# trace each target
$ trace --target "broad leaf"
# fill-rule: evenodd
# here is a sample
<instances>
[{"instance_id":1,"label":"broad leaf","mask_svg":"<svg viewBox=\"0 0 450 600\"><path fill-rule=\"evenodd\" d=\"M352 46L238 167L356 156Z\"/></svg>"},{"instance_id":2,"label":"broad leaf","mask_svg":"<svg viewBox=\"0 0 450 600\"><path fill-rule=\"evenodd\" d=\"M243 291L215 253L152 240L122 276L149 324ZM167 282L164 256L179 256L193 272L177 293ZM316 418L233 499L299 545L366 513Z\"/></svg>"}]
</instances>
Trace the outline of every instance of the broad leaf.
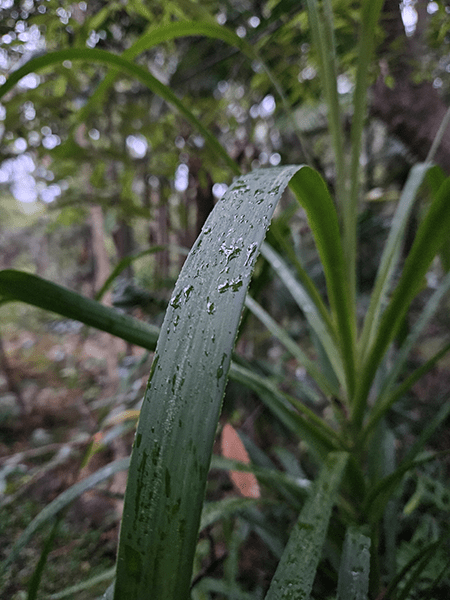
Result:
<instances>
[{"instance_id":1,"label":"broad leaf","mask_svg":"<svg viewBox=\"0 0 450 600\"><path fill-rule=\"evenodd\" d=\"M247 288L259 249L277 202L293 175L304 168L291 166L266 170L259 170L237 179L217 205L205 224L182 269L164 319L137 430L129 474L119 548L115 598L142 599L152 597L163 599L187 599L206 480L215 433L235 339Z\"/></svg>"}]
</instances>

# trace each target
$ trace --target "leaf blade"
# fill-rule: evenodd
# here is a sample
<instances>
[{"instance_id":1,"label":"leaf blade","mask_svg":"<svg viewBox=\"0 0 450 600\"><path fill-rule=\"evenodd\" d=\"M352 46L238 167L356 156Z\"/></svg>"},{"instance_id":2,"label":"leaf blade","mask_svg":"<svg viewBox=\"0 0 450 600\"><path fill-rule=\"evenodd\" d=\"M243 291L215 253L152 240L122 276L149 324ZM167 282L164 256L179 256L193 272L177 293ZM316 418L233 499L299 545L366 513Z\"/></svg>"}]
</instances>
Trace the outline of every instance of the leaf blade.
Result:
<instances>
[{"instance_id":1,"label":"leaf blade","mask_svg":"<svg viewBox=\"0 0 450 600\"><path fill-rule=\"evenodd\" d=\"M71 319L77 320L149 350L154 350L159 333L158 328L123 314L112 308L108 307L57 284L31 274L13 270L2 270L0 274L0 304L15 301L20 301L61 315Z\"/></svg>"},{"instance_id":2,"label":"leaf blade","mask_svg":"<svg viewBox=\"0 0 450 600\"><path fill-rule=\"evenodd\" d=\"M253 172L236 180L214 209L183 266L164 320L139 421L131 462L124 511L127 516L122 525L117 567L115 598L143 599L156 594L160 599L185 598L188 594L204 490L221 403L244 298L256 257L277 202L295 172L303 167L292 166Z\"/></svg>"},{"instance_id":3,"label":"leaf blade","mask_svg":"<svg viewBox=\"0 0 450 600\"><path fill-rule=\"evenodd\" d=\"M309 598L320 557L328 526L332 508L337 498L338 490L348 459L348 453L338 452L329 455L314 485L314 490L310 495L301 512L297 523L294 527L267 594L264 600L278 600L294 598Z\"/></svg>"}]
</instances>

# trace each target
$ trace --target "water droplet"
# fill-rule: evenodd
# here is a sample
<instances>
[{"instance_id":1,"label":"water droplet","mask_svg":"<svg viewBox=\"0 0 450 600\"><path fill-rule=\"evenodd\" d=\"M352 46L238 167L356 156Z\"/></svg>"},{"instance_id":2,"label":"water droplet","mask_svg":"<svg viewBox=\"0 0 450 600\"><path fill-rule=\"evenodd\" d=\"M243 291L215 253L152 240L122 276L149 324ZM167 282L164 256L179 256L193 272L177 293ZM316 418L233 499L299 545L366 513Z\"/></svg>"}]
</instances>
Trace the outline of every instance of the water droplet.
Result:
<instances>
[{"instance_id":1,"label":"water droplet","mask_svg":"<svg viewBox=\"0 0 450 600\"><path fill-rule=\"evenodd\" d=\"M183 292L181 291L176 294L176 295L172 297L169 303L172 307L176 309L180 307L181 305L180 300Z\"/></svg>"},{"instance_id":2,"label":"water droplet","mask_svg":"<svg viewBox=\"0 0 450 600\"><path fill-rule=\"evenodd\" d=\"M229 290L236 292L238 291L241 286L242 288L243 282L241 278L236 278L238 279L231 280L227 280L223 283L218 286L218 291L219 293L223 293Z\"/></svg>"},{"instance_id":3,"label":"water droplet","mask_svg":"<svg viewBox=\"0 0 450 600\"><path fill-rule=\"evenodd\" d=\"M247 257L244 266L247 266L251 260L256 251L258 246L256 242L250 245L247 250Z\"/></svg>"}]
</instances>

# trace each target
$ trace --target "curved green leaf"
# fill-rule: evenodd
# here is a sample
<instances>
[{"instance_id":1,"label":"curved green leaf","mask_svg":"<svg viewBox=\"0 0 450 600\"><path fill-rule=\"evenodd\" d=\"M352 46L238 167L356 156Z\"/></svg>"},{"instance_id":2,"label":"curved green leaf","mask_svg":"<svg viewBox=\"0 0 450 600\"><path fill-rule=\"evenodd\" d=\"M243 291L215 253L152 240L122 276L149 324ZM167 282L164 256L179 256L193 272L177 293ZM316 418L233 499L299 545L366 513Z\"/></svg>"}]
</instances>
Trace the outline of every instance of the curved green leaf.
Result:
<instances>
[{"instance_id":1,"label":"curved green leaf","mask_svg":"<svg viewBox=\"0 0 450 600\"><path fill-rule=\"evenodd\" d=\"M115 279L128 267L137 260L143 257L162 251L175 248L178 253L188 255L188 249L170 246L152 246L154 247L142 251L136 254L127 256L120 260L118 264L113 269L101 288L95 295L95 300L100 300L106 292L111 286Z\"/></svg>"},{"instance_id":2,"label":"curved green leaf","mask_svg":"<svg viewBox=\"0 0 450 600\"><path fill-rule=\"evenodd\" d=\"M401 373L411 351L429 321L435 313L450 288L450 274L447 274L442 281L438 288L433 294L423 309L419 318L409 334L394 361L385 379L382 384L380 392L375 405L371 413L367 424L363 433L363 438L366 438L368 434L373 428L380 418L382 418L395 402L410 389L419 378L418 374L422 377L436 362L437 358L433 357L418 369L411 374L401 385L394 389L394 385ZM448 344L435 355L440 358L450 349L450 345Z\"/></svg>"},{"instance_id":3,"label":"curved green leaf","mask_svg":"<svg viewBox=\"0 0 450 600\"><path fill-rule=\"evenodd\" d=\"M143 52L163 43L180 37L193 36L205 36L214 39L222 40L231 46L235 46L252 58L255 58L255 53L252 47L244 40L232 31L213 22L201 21L180 21L160 26L152 26L129 48L123 52L122 57L127 59L132 60ZM100 84L85 106L81 110L81 119L84 119L94 105L101 103L105 94L113 83L117 73L110 72Z\"/></svg>"},{"instance_id":4,"label":"curved green leaf","mask_svg":"<svg viewBox=\"0 0 450 600\"><path fill-rule=\"evenodd\" d=\"M352 399L355 382L354 347L356 329L350 291L346 283L346 270L341 240L337 213L324 181L318 173L311 168L307 168L293 177L290 186L307 214L308 218L320 256L326 279L328 297L334 322L338 333L339 345L346 377L346 386L348 397Z\"/></svg>"},{"instance_id":5,"label":"curved green leaf","mask_svg":"<svg viewBox=\"0 0 450 600\"><path fill-rule=\"evenodd\" d=\"M291 396L279 391L271 381L232 362L230 370L230 378L253 390L280 421L291 431L307 443L319 459L323 460L329 452L338 449L342 449L342 443L337 433L311 410Z\"/></svg>"},{"instance_id":6,"label":"curved green leaf","mask_svg":"<svg viewBox=\"0 0 450 600\"><path fill-rule=\"evenodd\" d=\"M403 462L395 471L381 480L370 492L367 496L362 508L362 513L365 514L369 523L374 524L381 518L385 509L387 502L391 499L394 492L405 474L412 469L450 454L450 450L436 453L421 459L417 459L412 461Z\"/></svg>"},{"instance_id":7,"label":"curved green leaf","mask_svg":"<svg viewBox=\"0 0 450 600\"><path fill-rule=\"evenodd\" d=\"M251 472L257 477L258 481L268 488L277 493L278 496L284 497L287 503L297 510L301 507L305 498L308 494L310 489L310 484L309 480L295 478L274 468L273 469L255 466L254 464L245 464L241 462L225 458L221 456L212 455L210 468L230 471ZM261 498L257 502L262 503Z\"/></svg>"},{"instance_id":8,"label":"curved green leaf","mask_svg":"<svg viewBox=\"0 0 450 600\"><path fill-rule=\"evenodd\" d=\"M75 598L78 594L95 586L105 581L111 581L115 576L116 567L114 566L93 577L86 579L80 583L71 586L64 589L59 592L46 596L45 600L61 600L64 598Z\"/></svg>"},{"instance_id":9,"label":"curved green leaf","mask_svg":"<svg viewBox=\"0 0 450 600\"><path fill-rule=\"evenodd\" d=\"M26 75L32 72L39 72L54 64L62 64L65 60L93 62L106 65L120 70L134 77L178 110L194 128L198 130L216 156L221 158L234 174L239 174L240 170L237 164L229 156L225 150L220 144L215 136L206 129L201 122L177 97L170 88L162 83L146 70L127 59L103 50L86 48L82 49L73 48L52 52L32 59L10 74L7 80L0 88L0 99L13 88L16 83Z\"/></svg>"},{"instance_id":10,"label":"curved green leaf","mask_svg":"<svg viewBox=\"0 0 450 600\"><path fill-rule=\"evenodd\" d=\"M135 600L153 597L163 599L186 598L188 593L206 480L215 433L235 339L247 288L259 249L277 202L293 175L303 167L290 166L265 170L261 169L237 179L218 203L206 222L183 267L168 307L159 338L137 430L130 468L119 547L115 598Z\"/></svg>"},{"instance_id":11,"label":"curved green leaf","mask_svg":"<svg viewBox=\"0 0 450 600\"><path fill-rule=\"evenodd\" d=\"M123 314L112 308L108 307L61 286L31 274L13 270L2 270L0 274L0 305L11 301L21 301L43 309L51 311L71 319L75 319L85 324L110 333L127 341L150 350L154 350L160 329Z\"/></svg>"},{"instance_id":12,"label":"curved green leaf","mask_svg":"<svg viewBox=\"0 0 450 600\"><path fill-rule=\"evenodd\" d=\"M367 424L362 431L361 439L365 441L370 433L378 422L394 404L408 392L413 386L417 382L436 365L438 361L446 355L450 350L450 341L440 350L422 365L414 371L394 390L377 403L370 415Z\"/></svg>"},{"instance_id":13,"label":"curved green leaf","mask_svg":"<svg viewBox=\"0 0 450 600\"><path fill-rule=\"evenodd\" d=\"M188 20L150 27L130 48L123 53L122 57L132 60L143 52L152 48L159 44L181 37L190 36L202 36L223 41L229 45L237 48L252 61L257 61L262 67L281 99L285 111L298 137L304 156L308 158L309 152L282 87L272 72L261 58L253 45L230 30L212 21L201 20L192 22ZM78 121L86 118L93 106L97 105L101 102L107 91L113 82L116 75L109 72L84 107L80 111Z\"/></svg>"}]
</instances>

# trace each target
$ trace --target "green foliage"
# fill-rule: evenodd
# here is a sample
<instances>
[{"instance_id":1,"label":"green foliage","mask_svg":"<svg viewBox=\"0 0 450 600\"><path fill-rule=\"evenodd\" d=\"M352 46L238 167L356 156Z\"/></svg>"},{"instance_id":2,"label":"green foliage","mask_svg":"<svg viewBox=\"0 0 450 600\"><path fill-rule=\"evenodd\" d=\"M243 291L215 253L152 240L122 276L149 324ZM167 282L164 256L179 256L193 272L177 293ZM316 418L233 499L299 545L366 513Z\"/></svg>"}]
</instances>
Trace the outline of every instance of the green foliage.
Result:
<instances>
[{"instance_id":1,"label":"green foliage","mask_svg":"<svg viewBox=\"0 0 450 600\"><path fill-rule=\"evenodd\" d=\"M157 345L131 456L114 587L106 597L167 600L189 598L199 527L246 507L243 522L251 523L253 501L202 506L214 439L228 376L252 390L289 432L307 444L317 477L306 493L298 482L252 465L240 468L252 470L277 498L299 513L297 523L280 540L261 525L262 536L275 551L288 540L265 598L309 598L325 552L332 565L334 589L340 598L374 599L384 587L392 597L408 598L415 585L422 585L426 573L432 580L429 591L441 581L445 560L431 563L432 554L449 542L447 538L424 546L417 552L404 551L403 565L383 565L383 551L394 552L397 537L385 524L396 521L405 477L446 454L420 455L427 440L448 416L448 405L439 413L407 456L397 464L394 434L386 423L390 409L450 348L449 343L401 382L405 363L414 345L450 286L450 276L445 276L412 329L395 351L393 344L434 260L445 245L450 227L450 180L439 176L428 163L414 167L398 205L363 324L358 317L356 274L359 162L368 83L381 1L364 3L357 15L360 26L360 46L357 54L350 159L347 165L344 126L337 86L339 67L334 22L341 28L340 11L345 3L308 1L309 24L324 87L336 164L336 204L320 174L307 165L257 169L237 177L213 210L184 263L159 332L117 312L35 276L11 270L0 272L0 303L22 301L76 319L152 350ZM250 279L259 251L292 295L306 321L319 352L316 361L250 297L245 305L304 367L315 384L305 383L305 397L314 398L318 392L334 415L327 420L267 377L231 358ZM199 117L189 100L183 100L133 59L154 45L188 35L201 35L230 44L255 60L259 55L230 30L207 21L169 21L144 33L122 56L102 49L72 48L54 51L30 61L12 73L0 90L2 98L24 75L54 67L65 60L99 63L112 69L89 101L84 115L102 101L119 68L171 104L202 135L207 147L235 175L240 169ZM296 277L281 255L263 241L278 202L288 185L308 218L327 287L325 299L301 263L296 264ZM33 521L15 545L3 569L13 561L39 526L53 518L75 497L128 464L126 460L107 466L60 496ZM397 272L401 245L414 200L428 171L433 196L401 272ZM206 578L194 593L216 592L233 597L248 597L225 572L222 582ZM246 533L245 524L228 537L231 546L228 573L235 571L237 550ZM425 498L424 477L404 510L411 511ZM446 491L435 488L432 498L437 509L448 508ZM121 200L132 203L132 177L127 170L122 175L128 186ZM170 4L166 15L189 12L197 7ZM150 11L142 3L130 3L138 16L147 20ZM114 5L95 16L97 26L119 9ZM120 264L106 285L133 260ZM103 167L98 168L94 183L101 185ZM289 13L289 3L281 3L281 13ZM33 581L38 582L44 557ZM257 49L264 54L264 42Z\"/></svg>"}]
</instances>

